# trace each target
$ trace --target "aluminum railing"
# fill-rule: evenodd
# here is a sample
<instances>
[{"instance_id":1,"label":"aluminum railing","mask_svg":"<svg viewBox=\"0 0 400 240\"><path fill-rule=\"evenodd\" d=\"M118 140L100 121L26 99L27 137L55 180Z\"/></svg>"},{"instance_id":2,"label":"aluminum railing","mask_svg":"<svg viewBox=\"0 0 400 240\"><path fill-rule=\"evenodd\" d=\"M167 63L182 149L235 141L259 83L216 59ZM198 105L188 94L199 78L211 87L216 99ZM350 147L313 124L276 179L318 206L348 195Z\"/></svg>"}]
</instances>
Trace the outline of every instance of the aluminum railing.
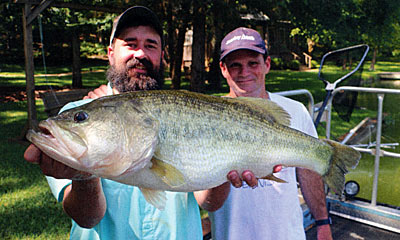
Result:
<instances>
[{"instance_id":1,"label":"aluminum railing","mask_svg":"<svg viewBox=\"0 0 400 240\"><path fill-rule=\"evenodd\" d=\"M357 150L364 153L368 153L375 156L374 171L374 176L371 203L372 206L376 206L378 185L379 169L380 158L384 156L388 156L398 158L400 158L400 154L382 150L381 147L383 144L381 143L382 127L382 123L383 119L382 115L383 111L383 102L385 94L400 94L400 89L373 88L359 87L344 86L338 88L334 90L328 104L328 111L326 131L326 136L329 140L330 136L331 124L332 100L335 94L339 92L347 91L351 91L377 94L378 104L377 125L376 140L376 144L375 149L371 149L359 147L353 147Z\"/></svg>"},{"instance_id":2,"label":"aluminum railing","mask_svg":"<svg viewBox=\"0 0 400 240\"><path fill-rule=\"evenodd\" d=\"M313 120L314 118L314 99L310 91L309 91L305 89L297 89L299 90L282 91L278 92L274 92L274 94L277 94L283 96L287 96L302 95L306 95L308 98L309 112Z\"/></svg>"}]
</instances>

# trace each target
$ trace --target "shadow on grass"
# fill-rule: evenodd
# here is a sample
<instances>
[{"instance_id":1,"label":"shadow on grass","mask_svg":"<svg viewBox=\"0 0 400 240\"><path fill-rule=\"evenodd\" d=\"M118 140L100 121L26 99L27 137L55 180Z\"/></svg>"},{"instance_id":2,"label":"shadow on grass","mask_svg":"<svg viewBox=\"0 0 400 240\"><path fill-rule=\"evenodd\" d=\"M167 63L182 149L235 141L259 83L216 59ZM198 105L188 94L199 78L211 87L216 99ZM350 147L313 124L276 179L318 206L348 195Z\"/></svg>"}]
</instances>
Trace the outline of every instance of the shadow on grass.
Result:
<instances>
[{"instance_id":1,"label":"shadow on grass","mask_svg":"<svg viewBox=\"0 0 400 240\"><path fill-rule=\"evenodd\" d=\"M9 204L0 207L0 239L34 239L67 239L68 237L71 224L70 220L63 211L61 204L57 203L49 191L40 191L39 193L35 193L28 197L8 200Z\"/></svg>"}]
</instances>

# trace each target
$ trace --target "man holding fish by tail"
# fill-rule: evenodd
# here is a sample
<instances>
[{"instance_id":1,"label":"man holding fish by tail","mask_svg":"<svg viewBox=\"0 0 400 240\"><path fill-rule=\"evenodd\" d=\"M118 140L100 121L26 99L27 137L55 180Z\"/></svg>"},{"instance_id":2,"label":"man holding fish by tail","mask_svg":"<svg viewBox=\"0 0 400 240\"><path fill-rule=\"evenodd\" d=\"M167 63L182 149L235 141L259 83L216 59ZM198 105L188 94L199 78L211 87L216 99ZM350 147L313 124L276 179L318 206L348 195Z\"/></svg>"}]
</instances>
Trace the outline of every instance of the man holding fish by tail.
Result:
<instances>
[{"instance_id":1,"label":"man holding fish by tail","mask_svg":"<svg viewBox=\"0 0 400 240\"><path fill-rule=\"evenodd\" d=\"M32 144L25 151L24 158L29 162L38 164L42 171L46 175L51 189L58 201L62 202L65 212L73 219L70 239L167 239L174 240L203 239L199 208L198 203L209 210L216 210L222 205L229 192L229 183L200 193L184 192L167 192L164 210L159 210L147 202L138 188L101 178L94 177L87 173L78 171L51 158ZM127 9L114 22L108 52L110 66L107 72L108 86L101 87L92 92L83 100L67 104L60 112L89 102L88 98L96 98L100 96L114 94L131 91L161 89L163 82L163 65L164 43L162 27L156 15L150 10L144 7L138 6ZM228 176L233 185L240 185L243 178L249 186L257 186L257 180L252 172L246 170L241 177L237 171L231 171ZM78 119L85 116L77 116Z\"/></svg>"},{"instance_id":2,"label":"man holding fish by tail","mask_svg":"<svg viewBox=\"0 0 400 240\"><path fill-rule=\"evenodd\" d=\"M332 239L329 218L327 210L323 183L321 176L310 170L301 168L292 168L288 167L274 175L288 183L283 184L268 180L260 179L257 189L244 185L239 188L232 187L228 198L220 209L209 213L212 225L212 237L217 240L252 239L272 239L276 240L285 239L306 239L303 224L303 214L299 202L296 175L305 200L317 222L317 229L318 239ZM241 27L234 30L225 36L221 44L220 67L223 75L226 79L230 89L228 97L234 98L239 97L246 97L263 98L275 102L287 111L291 117L291 127L317 138L317 133L311 118L306 109L301 103L266 91L265 84L265 78L270 69L270 59L264 41L256 30Z\"/></svg>"}]
</instances>

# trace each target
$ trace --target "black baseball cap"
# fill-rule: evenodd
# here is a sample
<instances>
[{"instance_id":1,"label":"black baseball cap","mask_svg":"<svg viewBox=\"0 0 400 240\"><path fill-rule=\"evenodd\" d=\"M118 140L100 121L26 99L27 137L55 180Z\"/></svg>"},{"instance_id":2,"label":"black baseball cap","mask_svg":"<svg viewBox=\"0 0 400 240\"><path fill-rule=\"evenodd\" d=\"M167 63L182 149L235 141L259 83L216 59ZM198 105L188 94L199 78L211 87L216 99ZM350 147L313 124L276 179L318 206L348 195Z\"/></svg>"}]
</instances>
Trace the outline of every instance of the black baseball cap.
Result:
<instances>
[{"instance_id":1,"label":"black baseball cap","mask_svg":"<svg viewBox=\"0 0 400 240\"><path fill-rule=\"evenodd\" d=\"M155 13L149 9L145 7L141 6L134 6L126 10L114 20L112 31L110 39L110 45L112 45L114 38L118 37L122 30L127 27L132 26L148 25L154 28L159 35L161 39L162 46L164 46L163 30L159 20Z\"/></svg>"},{"instance_id":2,"label":"black baseball cap","mask_svg":"<svg viewBox=\"0 0 400 240\"><path fill-rule=\"evenodd\" d=\"M265 55L267 51L264 40L263 40L258 32L250 28L240 27L232 31L225 36L221 43L220 61L230 53L237 50L244 49L251 50L259 53Z\"/></svg>"}]
</instances>

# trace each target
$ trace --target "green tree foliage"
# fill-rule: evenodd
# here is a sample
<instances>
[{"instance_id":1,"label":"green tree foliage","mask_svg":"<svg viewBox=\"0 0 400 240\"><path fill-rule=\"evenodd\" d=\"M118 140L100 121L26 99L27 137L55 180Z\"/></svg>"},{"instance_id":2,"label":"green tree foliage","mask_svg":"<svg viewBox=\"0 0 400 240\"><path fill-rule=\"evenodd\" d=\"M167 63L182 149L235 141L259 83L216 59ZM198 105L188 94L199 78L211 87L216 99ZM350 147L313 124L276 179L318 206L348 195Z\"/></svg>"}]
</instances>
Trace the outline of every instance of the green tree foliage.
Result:
<instances>
[{"instance_id":1,"label":"green tree foliage","mask_svg":"<svg viewBox=\"0 0 400 240\"><path fill-rule=\"evenodd\" d=\"M390 52L396 49L396 39L399 39L399 30L400 6L397 0L342 0L338 1L320 0L286 0L286 6L285 7L288 11L288 16L294 26L293 35L300 35L308 40L309 49L312 50L314 46L318 46L328 50L364 43L368 44L374 50L373 61L375 63L375 57L378 50L383 49Z\"/></svg>"},{"instance_id":2,"label":"green tree foliage","mask_svg":"<svg viewBox=\"0 0 400 240\"><path fill-rule=\"evenodd\" d=\"M359 26L358 18L359 19L358 11L352 0L331 1L325 0L286 0L286 7L288 10L288 16L294 27L293 35L298 34L307 39L309 53L311 53L315 45L324 46L328 49L343 47L360 43Z\"/></svg>"},{"instance_id":3,"label":"green tree foliage","mask_svg":"<svg viewBox=\"0 0 400 240\"><path fill-rule=\"evenodd\" d=\"M210 71L206 79L213 90L221 86L221 81L219 69L219 45L224 35L240 26L246 26L267 32L279 23L285 22L285 27L291 35L290 43L298 49L287 49L299 53L308 52L318 59L324 52L334 49L367 42L374 51L376 56L385 55L389 56L400 55L399 45L400 37L400 16L398 0L342 0L338 1L324 0L287 0L281 1L265 0L261 1L243 0L203 0L199 1L189 0L138 0L134 2L123 0L81 0L77 1L69 0L54 0L51 6L45 9L41 14L44 39L44 46L40 43L37 19L33 23L34 52L37 60L41 60L41 51L43 47L49 64L72 64L72 39L79 38L80 52L81 57L97 55L105 55L109 40L113 19L123 10L133 5L140 5L147 6L155 12L163 23L166 47L165 59L170 71L170 76L173 80L172 88L180 88L181 68L184 41L186 31L193 28L193 24L204 18L204 27L194 29L194 41L206 46L201 46L207 57L206 61L210 66L196 67L202 83L192 82L204 87L204 68L209 67ZM0 3L0 12L2 19L0 26L2 41L0 41L0 52L3 61L23 62L22 4L8 3ZM266 22L242 19L243 14L260 14L265 14L271 19ZM277 40L271 48L280 49L284 44ZM63 7L59 4L69 4L75 8ZM193 7L197 4L205 8ZM92 9L97 6L97 10Z\"/></svg>"},{"instance_id":4,"label":"green tree foliage","mask_svg":"<svg viewBox=\"0 0 400 240\"><path fill-rule=\"evenodd\" d=\"M358 0L361 11L360 20L362 38L373 50L373 60L372 58L370 69L373 70L378 51L385 51L392 54L393 50L400 48L400 44L399 40L400 36L400 6L398 0Z\"/></svg>"},{"instance_id":5,"label":"green tree foliage","mask_svg":"<svg viewBox=\"0 0 400 240\"><path fill-rule=\"evenodd\" d=\"M2 61L6 61L8 63L16 63L22 60L24 56L23 45L22 15L22 9L13 7L11 3L0 3L0 14L2 17L2 21L0 21L0 30L1 34L0 49L0 54L2 57Z\"/></svg>"}]
</instances>

